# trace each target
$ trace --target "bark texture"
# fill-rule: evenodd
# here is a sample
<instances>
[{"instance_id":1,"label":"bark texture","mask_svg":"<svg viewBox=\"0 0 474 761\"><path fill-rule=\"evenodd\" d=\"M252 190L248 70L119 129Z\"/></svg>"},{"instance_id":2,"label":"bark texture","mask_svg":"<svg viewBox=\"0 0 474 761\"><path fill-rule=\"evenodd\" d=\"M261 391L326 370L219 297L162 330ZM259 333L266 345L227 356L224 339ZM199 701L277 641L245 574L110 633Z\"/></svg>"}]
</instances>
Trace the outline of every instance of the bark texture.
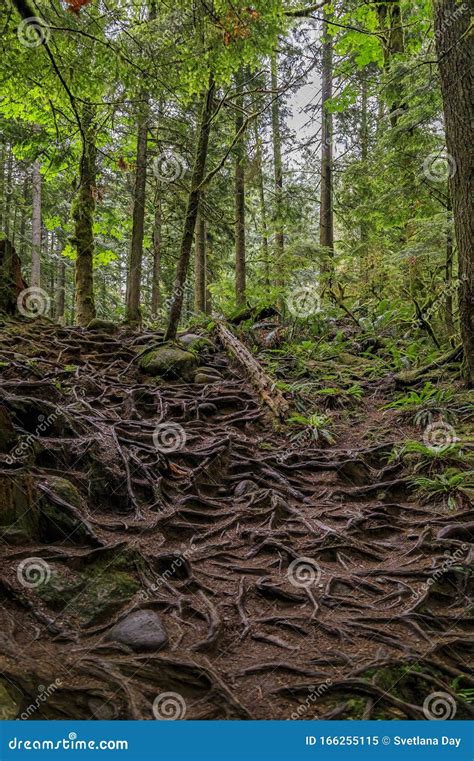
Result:
<instances>
[{"instance_id":1,"label":"bark texture","mask_svg":"<svg viewBox=\"0 0 474 761\"><path fill-rule=\"evenodd\" d=\"M459 306L461 335L464 351L464 361L466 382L471 388L474 384L474 265L473 261L474 215L472 127L474 115L472 95L474 87L471 53L472 49L472 35L469 35L470 15L467 5L460 5L454 0L435 0L435 36L444 108L447 150L450 163L450 193L452 204L459 265Z\"/></svg>"},{"instance_id":2,"label":"bark texture","mask_svg":"<svg viewBox=\"0 0 474 761\"><path fill-rule=\"evenodd\" d=\"M179 258L177 266L173 295L166 335L166 340L174 340L176 337L182 310L185 287L197 216L199 212L199 208L202 190L201 186L204 179L214 106L215 84L212 75L204 99L198 132L198 138L191 182L191 188L188 199Z\"/></svg>"},{"instance_id":3,"label":"bark texture","mask_svg":"<svg viewBox=\"0 0 474 761\"><path fill-rule=\"evenodd\" d=\"M133 205L133 219L128 278L126 320L130 323L139 324L141 320L140 300L141 296L141 280L142 270L146 188L147 157L148 114L149 110L147 94L142 93L138 120L135 183Z\"/></svg>"},{"instance_id":4,"label":"bark texture","mask_svg":"<svg viewBox=\"0 0 474 761\"><path fill-rule=\"evenodd\" d=\"M324 20L323 28L322 75L321 113L322 125L321 166L320 203L320 245L325 248L323 269L327 273L330 286L332 279L332 264L330 260L333 255L334 248L333 197L333 142L332 115L327 108L327 103L332 96L333 86L333 44L332 39L328 33L328 24Z\"/></svg>"},{"instance_id":5,"label":"bark texture","mask_svg":"<svg viewBox=\"0 0 474 761\"><path fill-rule=\"evenodd\" d=\"M235 286L236 302L238 306L244 306L246 295L246 242L245 219L245 138L243 134L239 140L236 147L235 172L235 260L236 267L235 272ZM244 113L243 76L240 72L237 78L237 94L236 105L237 111L235 127L238 135L244 126Z\"/></svg>"}]
</instances>

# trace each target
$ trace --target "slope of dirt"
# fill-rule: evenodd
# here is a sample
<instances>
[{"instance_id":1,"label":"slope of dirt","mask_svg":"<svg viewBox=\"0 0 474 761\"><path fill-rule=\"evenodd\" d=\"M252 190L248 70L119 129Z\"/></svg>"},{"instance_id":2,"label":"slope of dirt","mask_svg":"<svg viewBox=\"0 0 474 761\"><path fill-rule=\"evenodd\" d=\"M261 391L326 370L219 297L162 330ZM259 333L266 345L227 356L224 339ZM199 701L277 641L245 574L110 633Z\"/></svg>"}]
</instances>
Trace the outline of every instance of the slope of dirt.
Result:
<instances>
[{"instance_id":1,"label":"slope of dirt","mask_svg":"<svg viewBox=\"0 0 474 761\"><path fill-rule=\"evenodd\" d=\"M1 454L0 701L9 717L100 719L175 718L199 719L428 718L437 693L442 693L441 710L466 719L474 712L463 696L470 686L471 622L468 604L468 571L473 514L466 504L455 511L410 502L406 481L398 466L386 466L386 456L398 436L363 446L298 449L274 428L253 392L220 350L203 357L200 363L219 372L221 378L206 385L152 379L141 374L135 357L156 339L156 334L121 331L110 336L39 321L6 323L0 337L2 427ZM134 650L109 638L113 624L140 609L158 613L169 639L161 649ZM371 405L374 422L384 401L380 394Z\"/></svg>"}]
</instances>

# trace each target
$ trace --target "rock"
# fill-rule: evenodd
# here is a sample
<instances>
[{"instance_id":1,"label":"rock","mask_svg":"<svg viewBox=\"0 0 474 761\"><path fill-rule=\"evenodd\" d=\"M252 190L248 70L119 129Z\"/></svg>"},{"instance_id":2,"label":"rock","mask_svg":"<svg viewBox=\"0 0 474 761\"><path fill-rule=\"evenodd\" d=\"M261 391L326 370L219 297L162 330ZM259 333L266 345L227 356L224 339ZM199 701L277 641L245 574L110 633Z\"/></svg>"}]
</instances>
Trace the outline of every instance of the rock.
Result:
<instances>
[{"instance_id":1,"label":"rock","mask_svg":"<svg viewBox=\"0 0 474 761\"><path fill-rule=\"evenodd\" d=\"M197 361L196 356L192 353L172 344L163 344L163 345L151 350L142 356L139 361L139 365L141 370L146 373L155 376L169 377L189 381L193 378L197 365Z\"/></svg>"},{"instance_id":2,"label":"rock","mask_svg":"<svg viewBox=\"0 0 474 761\"><path fill-rule=\"evenodd\" d=\"M0 480L0 539L16 545L39 539L39 512L33 478L25 475L16 475L11 477L4 476Z\"/></svg>"},{"instance_id":3,"label":"rock","mask_svg":"<svg viewBox=\"0 0 474 761\"><path fill-rule=\"evenodd\" d=\"M10 452L16 440L16 436L12 421L4 406L0 406L0 453L5 454Z\"/></svg>"},{"instance_id":4,"label":"rock","mask_svg":"<svg viewBox=\"0 0 474 761\"><path fill-rule=\"evenodd\" d=\"M187 349L199 353L207 351L215 351L215 347L212 341L206 337L189 333L179 337L178 341Z\"/></svg>"},{"instance_id":5,"label":"rock","mask_svg":"<svg viewBox=\"0 0 474 761\"><path fill-rule=\"evenodd\" d=\"M117 332L118 326L114 322L98 318L94 318L96 319L91 320L87 326L88 331L89 330L106 333L113 333Z\"/></svg>"},{"instance_id":6,"label":"rock","mask_svg":"<svg viewBox=\"0 0 474 761\"><path fill-rule=\"evenodd\" d=\"M205 385L214 383L218 382L222 379L214 375L208 374L201 372L197 372L194 378L194 383Z\"/></svg>"},{"instance_id":7,"label":"rock","mask_svg":"<svg viewBox=\"0 0 474 761\"><path fill-rule=\"evenodd\" d=\"M6 721L16 719L21 705L21 698L20 694L15 700L12 696L7 688L7 682L0 679L0 721ZM11 684L8 688L12 689Z\"/></svg>"},{"instance_id":8,"label":"rock","mask_svg":"<svg viewBox=\"0 0 474 761\"><path fill-rule=\"evenodd\" d=\"M219 379L222 379L222 374L216 369L212 367L206 366L202 366L198 367L197 372L200 372L208 375L212 375Z\"/></svg>"},{"instance_id":9,"label":"rock","mask_svg":"<svg viewBox=\"0 0 474 761\"><path fill-rule=\"evenodd\" d=\"M98 563L79 574L67 573L54 569L49 579L36 590L39 596L54 610L61 611L66 607L70 614L77 615L83 625L90 625L100 623L129 602L139 587L138 583L127 573L116 568Z\"/></svg>"},{"instance_id":10,"label":"rock","mask_svg":"<svg viewBox=\"0 0 474 761\"><path fill-rule=\"evenodd\" d=\"M160 616L153 610L140 610L132 613L116 624L110 631L107 638L128 646L134 651L149 650L157 650L163 647L168 641L168 637L161 620Z\"/></svg>"},{"instance_id":11,"label":"rock","mask_svg":"<svg viewBox=\"0 0 474 761\"><path fill-rule=\"evenodd\" d=\"M204 385L218 382L222 380L222 376L220 372L213 368L205 366L200 366L202 367L198 367L194 380L195 383Z\"/></svg>"},{"instance_id":12,"label":"rock","mask_svg":"<svg viewBox=\"0 0 474 761\"><path fill-rule=\"evenodd\" d=\"M44 493L39 502L40 519L39 524L40 538L45 543L68 540L78 544L90 544L90 533L82 520L53 499L48 494ZM53 494L66 503L79 510L84 511L83 501L75 486L66 479L49 475L47 485Z\"/></svg>"}]
</instances>

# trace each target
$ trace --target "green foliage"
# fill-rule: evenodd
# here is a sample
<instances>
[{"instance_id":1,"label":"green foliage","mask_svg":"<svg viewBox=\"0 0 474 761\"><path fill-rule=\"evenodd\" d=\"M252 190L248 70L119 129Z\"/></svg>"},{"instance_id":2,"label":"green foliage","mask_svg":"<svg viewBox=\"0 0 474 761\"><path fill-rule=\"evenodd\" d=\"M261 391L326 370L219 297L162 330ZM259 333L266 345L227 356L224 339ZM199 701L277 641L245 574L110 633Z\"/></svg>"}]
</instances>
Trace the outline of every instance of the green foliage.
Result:
<instances>
[{"instance_id":1,"label":"green foliage","mask_svg":"<svg viewBox=\"0 0 474 761\"><path fill-rule=\"evenodd\" d=\"M425 503L432 501L433 503L441 502L446 505L451 509L458 507L463 501L472 502L474 498L474 470L466 471L462 472L454 468L449 468L442 473L431 476L433 477L421 476L413 477L410 482L412 487L415 491L415 496Z\"/></svg>"},{"instance_id":2,"label":"green foliage","mask_svg":"<svg viewBox=\"0 0 474 761\"><path fill-rule=\"evenodd\" d=\"M449 444L442 447L431 447L417 441L408 440L403 445L394 448L389 457L388 463L400 462L400 461L407 465L413 473L426 472L430 474L435 471L446 468L446 466L455 467L460 467L465 466L467 462L472 461L472 457L467 454L458 443Z\"/></svg>"},{"instance_id":3,"label":"green foliage","mask_svg":"<svg viewBox=\"0 0 474 761\"><path fill-rule=\"evenodd\" d=\"M448 420L452 415L454 393L450 390L437 388L430 382L426 382L420 391L412 390L406 394L398 397L396 400L385 405L384 410L392 409L397 410L402 418L406 419L410 419L417 425L422 426L426 426L430 424L435 416L443 417Z\"/></svg>"},{"instance_id":4,"label":"green foliage","mask_svg":"<svg viewBox=\"0 0 474 761\"><path fill-rule=\"evenodd\" d=\"M336 408L343 408L349 406L354 406L354 403L360 401L363 395L363 390L359 384L354 384L345 390L337 387L327 387L316 391L314 395L316 399L320 398L326 406L333 409Z\"/></svg>"},{"instance_id":5,"label":"green foliage","mask_svg":"<svg viewBox=\"0 0 474 761\"><path fill-rule=\"evenodd\" d=\"M333 444L335 439L331 431L332 425L332 419L326 415L316 413L307 417L300 414L294 414L289 418L289 422L298 424L304 426L304 431L297 434L291 441L300 442L306 440L318 442L322 441L328 444Z\"/></svg>"}]
</instances>

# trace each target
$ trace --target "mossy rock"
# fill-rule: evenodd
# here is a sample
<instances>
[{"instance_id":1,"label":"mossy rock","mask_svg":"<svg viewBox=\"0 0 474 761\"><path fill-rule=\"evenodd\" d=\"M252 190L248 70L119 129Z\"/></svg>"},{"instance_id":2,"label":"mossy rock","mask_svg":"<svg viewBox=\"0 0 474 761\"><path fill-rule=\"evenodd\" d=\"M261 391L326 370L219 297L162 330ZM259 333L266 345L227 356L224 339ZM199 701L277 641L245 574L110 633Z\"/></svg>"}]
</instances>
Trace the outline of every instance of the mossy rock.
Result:
<instances>
[{"instance_id":1,"label":"mossy rock","mask_svg":"<svg viewBox=\"0 0 474 761\"><path fill-rule=\"evenodd\" d=\"M0 537L12 544L21 544L33 539L37 539L39 535L39 510L35 497L34 483L30 476L18 476L0 478Z\"/></svg>"},{"instance_id":2,"label":"mossy rock","mask_svg":"<svg viewBox=\"0 0 474 761\"><path fill-rule=\"evenodd\" d=\"M184 380L188 381L192 380L195 371L197 367L197 359L194 353L185 350L175 344L170 343L166 343L145 353L139 360L140 369L144 372L150 375Z\"/></svg>"},{"instance_id":3,"label":"mossy rock","mask_svg":"<svg viewBox=\"0 0 474 761\"><path fill-rule=\"evenodd\" d=\"M83 522L76 516L63 507L47 494L43 494L39 502L40 520L39 525L40 537L42 541L48 543L68 539L75 543L90 543L90 534ZM48 487L59 499L80 510L84 510L84 505L81 497L75 486L66 479L58 477L48 477Z\"/></svg>"},{"instance_id":4,"label":"mossy rock","mask_svg":"<svg viewBox=\"0 0 474 761\"><path fill-rule=\"evenodd\" d=\"M0 453L5 454L10 452L15 443L16 436L12 421L7 411L4 406L0 405Z\"/></svg>"},{"instance_id":5,"label":"mossy rock","mask_svg":"<svg viewBox=\"0 0 474 761\"><path fill-rule=\"evenodd\" d=\"M114 333L118 331L118 326L113 322L108 320L97 318L92 319L87 326L87 329L93 331L105 333Z\"/></svg>"},{"instance_id":6,"label":"mossy rock","mask_svg":"<svg viewBox=\"0 0 474 761\"><path fill-rule=\"evenodd\" d=\"M99 563L73 576L54 571L46 583L37 588L38 595L53 609L72 616L78 616L82 625L91 625L105 620L124 605L128 603L139 587L138 582L127 572L113 568L102 567Z\"/></svg>"},{"instance_id":7,"label":"mossy rock","mask_svg":"<svg viewBox=\"0 0 474 761\"><path fill-rule=\"evenodd\" d=\"M179 337L178 340L179 344L183 346L187 350L192 351L198 354L206 352L211 352L216 350L216 348L212 341L206 337L191 333L187 333Z\"/></svg>"},{"instance_id":8,"label":"mossy rock","mask_svg":"<svg viewBox=\"0 0 474 761\"><path fill-rule=\"evenodd\" d=\"M21 703L21 697L15 698L10 694L11 687L7 690L7 684L2 680L0 680L0 721L6 721L15 719L17 717Z\"/></svg>"}]
</instances>

